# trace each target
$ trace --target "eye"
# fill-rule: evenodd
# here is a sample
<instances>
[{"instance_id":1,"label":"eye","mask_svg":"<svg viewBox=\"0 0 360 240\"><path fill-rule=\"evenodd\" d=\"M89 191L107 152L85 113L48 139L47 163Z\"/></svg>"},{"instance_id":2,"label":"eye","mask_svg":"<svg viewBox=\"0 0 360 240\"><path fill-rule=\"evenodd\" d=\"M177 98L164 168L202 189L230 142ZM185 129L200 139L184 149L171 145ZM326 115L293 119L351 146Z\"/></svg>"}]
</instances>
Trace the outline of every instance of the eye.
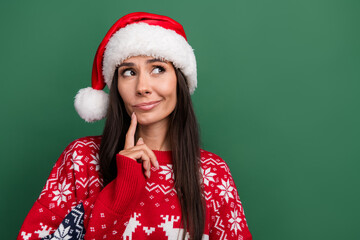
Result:
<instances>
[{"instance_id":1,"label":"eye","mask_svg":"<svg viewBox=\"0 0 360 240\"><path fill-rule=\"evenodd\" d=\"M154 70L153 68L153 73L158 74L162 72L165 72L165 68L161 66L155 66Z\"/></svg>"},{"instance_id":2,"label":"eye","mask_svg":"<svg viewBox=\"0 0 360 240\"><path fill-rule=\"evenodd\" d=\"M135 76L133 75L135 75L135 72L131 69L126 69L122 71L121 75L125 77Z\"/></svg>"}]
</instances>

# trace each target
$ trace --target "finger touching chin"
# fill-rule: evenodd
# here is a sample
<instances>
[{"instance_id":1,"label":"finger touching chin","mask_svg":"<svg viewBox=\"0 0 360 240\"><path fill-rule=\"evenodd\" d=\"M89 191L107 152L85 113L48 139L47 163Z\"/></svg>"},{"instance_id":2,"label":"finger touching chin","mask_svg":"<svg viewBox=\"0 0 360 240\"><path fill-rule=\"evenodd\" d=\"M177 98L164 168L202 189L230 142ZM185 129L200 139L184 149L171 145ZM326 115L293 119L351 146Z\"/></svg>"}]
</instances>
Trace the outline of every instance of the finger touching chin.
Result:
<instances>
[{"instance_id":1,"label":"finger touching chin","mask_svg":"<svg viewBox=\"0 0 360 240\"><path fill-rule=\"evenodd\" d=\"M155 114L146 114L142 113L138 113L136 114L137 118L137 123L140 125L148 125L156 122L160 120L160 118L159 120L156 116L152 116Z\"/></svg>"}]
</instances>

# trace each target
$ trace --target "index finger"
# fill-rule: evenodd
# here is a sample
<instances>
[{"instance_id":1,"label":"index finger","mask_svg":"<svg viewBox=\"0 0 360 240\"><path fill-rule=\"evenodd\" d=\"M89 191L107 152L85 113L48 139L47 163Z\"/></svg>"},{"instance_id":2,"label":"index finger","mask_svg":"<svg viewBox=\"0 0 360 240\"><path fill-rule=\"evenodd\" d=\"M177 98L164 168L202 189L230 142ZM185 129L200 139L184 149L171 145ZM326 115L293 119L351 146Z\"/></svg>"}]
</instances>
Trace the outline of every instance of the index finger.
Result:
<instances>
[{"instance_id":1,"label":"index finger","mask_svg":"<svg viewBox=\"0 0 360 240\"><path fill-rule=\"evenodd\" d=\"M124 149L128 149L129 148L134 147L135 137L136 128L137 124L137 119L135 114L133 111L131 118L131 122L128 130L126 134Z\"/></svg>"}]
</instances>

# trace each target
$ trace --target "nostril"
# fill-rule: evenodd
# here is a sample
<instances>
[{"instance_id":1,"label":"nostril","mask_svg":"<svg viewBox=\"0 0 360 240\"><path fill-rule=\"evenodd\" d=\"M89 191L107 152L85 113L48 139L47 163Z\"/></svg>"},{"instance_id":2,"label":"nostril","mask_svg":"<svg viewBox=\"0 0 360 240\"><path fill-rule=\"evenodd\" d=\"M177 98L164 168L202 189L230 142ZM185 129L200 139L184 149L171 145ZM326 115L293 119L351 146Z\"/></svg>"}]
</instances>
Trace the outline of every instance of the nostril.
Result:
<instances>
[{"instance_id":1,"label":"nostril","mask_svg":"<svg viewBox=\"0 0 360 240\"><path fill-rule=\"evenodd\" d=\"M136 94L138 95L142 95L149 94L152 92L148 90L138 90Z\"/></svg>"}]
</instances>

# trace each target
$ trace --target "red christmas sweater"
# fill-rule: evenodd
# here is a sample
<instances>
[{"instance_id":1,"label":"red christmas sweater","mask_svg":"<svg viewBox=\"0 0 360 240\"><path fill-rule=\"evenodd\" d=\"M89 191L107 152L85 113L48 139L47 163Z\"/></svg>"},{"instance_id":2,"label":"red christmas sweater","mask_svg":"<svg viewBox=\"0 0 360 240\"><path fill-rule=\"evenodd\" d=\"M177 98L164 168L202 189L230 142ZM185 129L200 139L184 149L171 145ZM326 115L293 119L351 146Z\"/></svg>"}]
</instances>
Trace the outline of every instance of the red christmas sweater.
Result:
<instances>
[{"instance_id":1,"label":"red christmas sweater","mask_svg":"<svg viewBox=\"0 0 360 240\"><path fill-rule=\"evenodd\" d=\"M174 185L174 177L172 166L171 151L154 151L160 166L158 170L151 168L151 178L146 178L143 173L142 165L130 158L117 154L116 158L118 177L104 187L101 176L99 176L99 151L101 136L91 136L78 139L69 144L56 162L42 191L24 221L17 238L22 240L39 239L84 239L89 240L108 239L128 240L149 239L180 239L184 230L180 226L181 208ZM203 196L206 200L206 219L203 240L211 239L234 239L247 240L252 239L236 187L227 164L217 155L201 149L201 164L202 182L204 189Z\"/></svg>"}]
</instances>

